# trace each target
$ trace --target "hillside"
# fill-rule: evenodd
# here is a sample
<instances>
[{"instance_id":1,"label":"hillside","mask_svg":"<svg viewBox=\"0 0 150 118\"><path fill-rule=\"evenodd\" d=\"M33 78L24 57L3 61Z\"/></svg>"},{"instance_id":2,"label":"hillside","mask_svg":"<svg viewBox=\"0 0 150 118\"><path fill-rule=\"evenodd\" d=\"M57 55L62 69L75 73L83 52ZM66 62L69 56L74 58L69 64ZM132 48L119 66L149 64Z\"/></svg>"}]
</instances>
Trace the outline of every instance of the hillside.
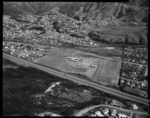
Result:
<instances>
[{"instance_id":1,"label":"hillside","mask_svg":"<svg viewBox=\"0 0 150 118\"><path fill-rule=\"evenodd\" d=\"M43 15L47 14L51 12L51 10L57 11L74 19L82 21L81 27L85 28L90 27L90 31L88 36L92 39L98 41L102 41L110 43L124 43L147 44L147 33L148 19L149 11L148 0L130 0L129 2L125 3L119 2L121 3L113 2L68 2L16 2L4 2L4 15L9 15L28 14L39 15Z\"/></svg>"},{"instance_id":2,"label":"hillside","mask_svg":"<svg viewBox=\"0 0 150 118\"><path fill-rule=\"evenodd\" d=\"M114 20L124 21L141 22L145 21L144 22L148 21L147 17L148 13L148 1L146 0L142 0L142 2L139 0L130 0L130 2L126 3L122 3L110 2L106 3L106 2L64 2L4 2L4 14L10 14L8 15L17 14L39 14L46 13L53 9L54 8L58 7L60 12L67 15L67 16L82 20L82 21L99 20L109 20L107 19Z\"/></svg>"},{"instance_id":3,"label":"hillside","mask_svg":"<svg viewBox=\"0 0 150 118\"><path fill-rule=\"evenodd\" d=\"M112 2L114 3L96 2L91 2L93 3L87 2L89 3L78 3L69 5L63 4L65 5L60 6L60 10L59 11L64 14L66 14L71 17L75 17L75 18L83 21L98 20L117 20L125 22L126 21L136 22L136 21L140 23L140 22L144 21L146 22L147 15L148 11L147 7L141 7L130 5L129 5L122 3L118 3Z\"/></svg>"}]
</instances>

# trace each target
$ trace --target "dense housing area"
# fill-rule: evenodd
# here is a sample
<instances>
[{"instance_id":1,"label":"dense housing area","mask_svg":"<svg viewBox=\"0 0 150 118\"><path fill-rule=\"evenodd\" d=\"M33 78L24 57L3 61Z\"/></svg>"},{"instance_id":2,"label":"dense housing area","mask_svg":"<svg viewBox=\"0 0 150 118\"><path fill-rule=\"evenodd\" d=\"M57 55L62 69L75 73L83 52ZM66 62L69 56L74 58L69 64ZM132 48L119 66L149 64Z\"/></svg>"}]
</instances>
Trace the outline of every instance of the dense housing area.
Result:
<instances>
[{"instance_id":1,"label":"dense housing area","mask_svg":"<svg viewBox=\"0 0 150 118\"><path fill-rule=\"evenodd\" d=\"M19 15L13 16L3 15L3 53L13 58L24 61L24 63L28 63L36 65L37 67L42 67L55 72L61 74L61 77L71 78L75 77L79 80L86 83L95 85L106 91L113 91L112 95L119 94L128 96L139 99L136 101L142 100L142 102L147 101L148 95L148 49L147 45L134 45L142 42L147 43L146 32L145 27L141 27L137 24L133 23L135 25L130 28L131 32L129 34L129 26L123 26L119 25L119 21L111 21L110 19L98 21L98 19L94 21L79 21L55 11L52 11L46 15ZM104 95L100 95L100 97L85 89L82 91L71 90L66 88L64 89L61 82L54 82L42 93L36 94L30 97L35 99L35 103L41 105L44 100L47 107L52 106L49 95L53 96L51 101L55 101L54 97L58 97L61 101L58 100L58 106L63 104L70 108L75 103L89 102L93 97L94 94L100 103L99 106L88 108L76 114L78 116L91 116L119 118L146 118L148 114L144 111L140 111L140 106L134 103L136 100L131 102L127 101L130 107L128 107L118 100L113 99ZM11 68L18 69L18 66L5 65L3 72ZM83 9L82 9L74 14L81 14L83 20L86 15L82 13ZM51 116L56 115L45 111L44 114ZM38 79L37 84L39 81L39 86L42 86L42 80ZM38 116L42 116L44 115L39 113ZM144 31L143 35L140 31ZM40 74L39 78L43 78ZM46 85L50 83L45 82ZM47 100L49 104L46 104ZM70 85L72 88L73 84ZM68 100L73 102L65 101ZM23 70L21 70L20 74ZM63 101L63 103L59 102Z\"/></svg>"}]
</instances>

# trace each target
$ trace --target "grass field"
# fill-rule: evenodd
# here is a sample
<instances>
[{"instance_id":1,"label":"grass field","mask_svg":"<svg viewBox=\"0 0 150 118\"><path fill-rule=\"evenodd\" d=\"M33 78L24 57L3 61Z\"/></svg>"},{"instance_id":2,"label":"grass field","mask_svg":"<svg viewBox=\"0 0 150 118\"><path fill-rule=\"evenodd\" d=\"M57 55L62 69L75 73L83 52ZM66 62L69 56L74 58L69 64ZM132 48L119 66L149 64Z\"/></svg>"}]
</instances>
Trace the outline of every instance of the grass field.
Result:
<instances>
[{"instance_id":1,"label":"grass field","mask_svg":"<svg viewBox=\"0 0 150 118\"><path fill-rule=\"evenodd\" d=\"M88 53L83 52L76 50L64 48L52 48L47 55L37 60L36 59L36 63L52 68L55 68L61 71L71 73L81 74L86 76L90 78L92 79L90 80L106 85L118 85L119 77L119 73L121 64L119 62L98 57L96 55ZM72 57L70 56L79 57L83 57L88 59L84 59L83 64L80 68L80 66L75 66L75 63L69 61L69 62L64 59L67 57ZM88 66L92 63L93 63L94 59L95 60L97 64L97 68L92 68Z\"/></svg>"},{"instance_id":2,"label":"grass field","mask_svg":"<svg viewBox=\"0 0 150 118\"><path fill-rule=\"evenodd\" d=\"M77 56L80 57L81 56L87 58L85 57L93 58L97 58L99 57L94 54L83 52L80 51L74 54L73 55L73 56Z\"/></svg>"},{"instance_id":3,"label":"grass field","mask_svg":"<svg viewBox=\"0 0 150 118\"><path fill-rule=\"evenodd\" d=\"M61 63L60 67L58 68L67 72L81 73L83 73L87 71L87 69L86 68L78 67L76 67L72 65L65 62L63 63Z\"/></svg>"},{"instance_id":4,"label":"grass field","mask_svg":"<svg viewBox=\"0 0 150 118\"><path fill-rule=\"evenodd\" d=\"M71 73L75 73L82 74L92 79L93 76L95 71L96 71L96 68L84 67L77 67L72 65L74 64L70 64L66 62L62 62L60 66L59 65L59 69L60 69L66 72Z\"/></svg>"},{"instance_id":5,"label":"grass field","mask_svg":"<svg viewBox=\"0 0 150 118\"><path fill-rule=\"evenodd\" d=\"M36 63L49 67L57 67L62 61L62 59L63 61L65 57L57 55L53 56L52 56L46 55L48 56L45 56L41 58L40 57L37 61L36 59Z\"/></svg>"},{"instance_id":6,"label":"grass field","mask_svg":"<svg viewBox=\"0 0 150 118\"><path fill-rule=\"evenodd\" d=\"M48 53L47 55L41 58L40 58L37 60L35 62L42 65L49 67L56 67L60 65L65 59L67 56L71 56L73 52L74 53L78 51L74 50L69 50L65 48L57 48L53 47Z\"/></svg>"},{"instance_id":7,"label":"grass field","mask_svg":"<svg viewBox=\"0 0 150 118\"><path fill-rule=\"evenodd\" d=\"M95 77L94 75L93 80L99 82L97 83L101 83L107 85L116 85L116 86L118 85L119 77L119 73L121 65L119 62L111 60L104 60L106 59L99 61L99 66L96 72L95 73Z\"/></svg>"},{"instance_id":8,"label":"grass field","mask_svg":"<svg viewBox=\"0 0 150 118\"><path fill-rule=\"evenodd\" d=\"M92 78L93 78L95 72L97 68L92 69L86 70L88 71L84 73L87 77Z\"/></svg>"}]
</instances>

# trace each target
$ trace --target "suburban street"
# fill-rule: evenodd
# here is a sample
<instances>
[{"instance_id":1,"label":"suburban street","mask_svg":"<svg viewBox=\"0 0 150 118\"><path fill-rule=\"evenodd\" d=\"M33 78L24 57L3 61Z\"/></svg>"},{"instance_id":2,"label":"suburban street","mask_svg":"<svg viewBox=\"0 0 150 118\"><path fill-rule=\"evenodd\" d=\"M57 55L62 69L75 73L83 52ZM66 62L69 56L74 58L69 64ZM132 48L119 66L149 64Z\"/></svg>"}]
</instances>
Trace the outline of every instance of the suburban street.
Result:
<instances>
[{"instance_id":1,"label":"suburban street","mask_svg":"<svg viewBox=\"0 0 150 118\"><path fill-rule=\"evenodd\" d=\"M143 111L127 110L129 109L120 108L113 106L109 105L105 105L104 103L104 105L102 104L100 105L96 105L86 108L82 109L82 110L75 114L75 116L81 116L87 112L93 109L101 106L108 107L115 109L121 110L127 112L139 114L146 115L148 115L148 113Z\"/></svg>"},{"instance_id":2,"label":"suburban street","mask_svg":"<svg viewBox=\"0 0 150 118\"><path fill-rule=\"evenodd\" d=\"M19 64L27 65L41 70L49 73L53 75L55 75L59 77L73 81L83 85L89 86L91 87L107 93L120 97L124 99L130 100L136 102L141 103L147 105L149 105L149 100L147 99L136 96L126 93L120 91L112 88L107 87L100 85L97 84L92 82L88 81L75 77L72 76L68 74L54 70L40 65L38 65L34 63L20 59L16 57L9 55L5 53L3 53L3 57L8 59Z\"/></svg>"},{"instance_id":3,"label":"suburban street","mask_svg":"<svg viewBox=\"0 0 150 118\"><path fill-rule=\"evenodd\" d=\"M99 58L107 59L107 60L113 60L113 61L117 61L117 62L124 62L124 63L134 64L134 65L142 65L147 67L147 65L139 64L138 63L128 62L127 61L119 60L119 59L113 59L108 57L104 57L104 56L96 55L96 54L89 53L91 55L95 56L94 56ZM28 45L33 45L31 43L26 43L26 42L19 42L19 43L21 43L21 44L28 44ZM58 47L53 45L42 45L42 46L54 46L54 47ZM15 42L15 41L11 41L11 42ZM6 41L9 41L9 40L6 40ZM87 54L88 52L86 52ZM45 52L44 54L46 54ZM42 52L39 52L42 53ZM18 42L17 42L18 43ZM41 44L40 44L41 45Z\"/></svg>"}]
</instances>

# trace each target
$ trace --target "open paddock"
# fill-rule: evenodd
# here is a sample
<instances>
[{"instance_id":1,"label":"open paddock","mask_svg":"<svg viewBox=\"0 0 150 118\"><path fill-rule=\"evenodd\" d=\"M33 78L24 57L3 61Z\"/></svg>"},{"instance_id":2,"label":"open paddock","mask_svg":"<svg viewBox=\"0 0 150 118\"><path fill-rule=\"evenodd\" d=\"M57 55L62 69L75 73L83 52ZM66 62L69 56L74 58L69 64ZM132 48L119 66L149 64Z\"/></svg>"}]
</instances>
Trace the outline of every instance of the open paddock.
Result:
<instances>
[{"instance_id":1,"label":"open paddock","mask_svg":"<svg viewBox=\"0 0 150 118\"><path fill-rule=\"evenodd\" d=\"M98 56L94 54L83 52L80 51L72 55L75 56L79 57L92 58L98 58Z\"/></svg>"},{"instance_id":2,"label":"open paddock","mask_svg":"<svg viewBox=\"0 0 150 118\"><path fill-rule=\"evenodd\" d=\"M107 85L114 85L118 86L119 77L120 69L121 66L120 62L115 61L111 60L102 60L104 61L99 61L99 66L96 72L95 71L95 76L93 77L93 81L95 81L102 84Z\"/></svg>"},{"instance_id":3,"label":"open paddock","mask_svg":"<svg viewBox=\"0 0 150 118\"><path fill-rule=\"evenodd\" d=\"M56 56L54 55L60 55L71 56L73 54L78 52L78 50L70 49L62 47L61 48L53 47L48 53L48 55L52 56L52 55Z\"/></svg>"},{"instance_id":4,"label":"open paddock","mask_svg":"<svg viewBox=\"0 0 150 118\"><path fill-rule=\"evenodd\" d=\"M78 52L76 50L64 48L59 48L53 47L48 53L47 55L43 57L36 60L35 63L36 63L49 67L56 67L60 65L65 59L67 56L71 56L72 54L73 53Z\"/></svg>"},{"instance_id":5,"label":"open paddock","mask_svg":"<svg viewBox=\"0 0 150 118\"><path fill-rule=\"evenodd\" d=\"M111 60L99 57L96 56L96 55L84 52L83 52L76 50L64 48L52 48L47 55L43 57L36 60L36 63L52 68L51 67L61 70L60 71L71 73L75 73L84 75L90 78L92 79L90 80L106 85L118 85L120 69L121 65L121 63L115 60ZM64 59L67 57L73 57L71 56L78 57L84 57L89 59L84 59L83 65L80 68L80 65L76 66L74 64L76 63L72 62L68 62ZM95 68L87 67L91 64L89 63L93 63L94 59L95 59L96 62L98 67Z\"/></svg>"},{"instance_id":6,"label":"open paddock","mask_svg":"<svg viewBox=\"0 0 150 118\"><path fill-rule=\"evenodd\" d=\"M56 67L57 66L64 60L65 56L58 55L52 56L49 55L45 56L41 58L40 58L34 62L48 67Z\"/></svg>"},{"instance_id":7,"label":"open paddock","mask_svg":"<svg viewBox=\"0 0 150 118\"><path fill-rule=\"evenodd\" d=\"M93 68L88 70L83 74L85 75L89 78L91 78L92 79L96 70L97 70L97 68Z\"/></svg>"},{"instance_id":8,"label":"open paddock","mask_svg":"<svg viewBox=\"0 0 150 118\"><path fill-rule=\"evenodd\" d=\"M78 73L83 73L87 71L87 69L85 68L80 67L76 67L72 65L65 62L61 63L62 64L58 67L61 71L62 70L66 72L70 72L69 73L71 72Z\"/></svg>"}]
</instances>

